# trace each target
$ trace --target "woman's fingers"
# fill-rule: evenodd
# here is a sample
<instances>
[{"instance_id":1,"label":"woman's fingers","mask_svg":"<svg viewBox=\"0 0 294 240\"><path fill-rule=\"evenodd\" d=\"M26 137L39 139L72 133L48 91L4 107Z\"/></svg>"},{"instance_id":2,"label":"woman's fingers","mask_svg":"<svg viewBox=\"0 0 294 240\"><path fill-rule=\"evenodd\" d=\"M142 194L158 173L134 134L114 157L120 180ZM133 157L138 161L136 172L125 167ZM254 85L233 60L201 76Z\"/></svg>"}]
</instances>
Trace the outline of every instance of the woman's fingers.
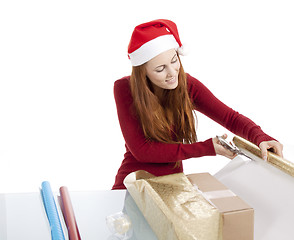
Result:
<instances>
[{"instance_id":1,"label":"woman's fingers","mask_svg":"<svg viewBox=\"0 0 294 240\"><path fill-rule=\"evenodd\" d=\"M269 149L273 149L274 153L276 153L278 156L283 157L283 145L276 141L273 140L269 141L264 141L259 144L259 146L261 150L263 160L267 161L267 153Z\"/></svg>"},{"instance_id":2,"label":"woman's fingers","mask_svg":"<svg viewBox=\"0 0 294 240\"><path fill-rule=\"evenodd\" d=\"M213 138L213 142L216 154L224 156L230 159L233 159L237 154L227 149L220 144L218 139L217 138ZM222 137L224 139L228 138L227 137L227 134L223 134Z\"/></svg>"}]
</instances>

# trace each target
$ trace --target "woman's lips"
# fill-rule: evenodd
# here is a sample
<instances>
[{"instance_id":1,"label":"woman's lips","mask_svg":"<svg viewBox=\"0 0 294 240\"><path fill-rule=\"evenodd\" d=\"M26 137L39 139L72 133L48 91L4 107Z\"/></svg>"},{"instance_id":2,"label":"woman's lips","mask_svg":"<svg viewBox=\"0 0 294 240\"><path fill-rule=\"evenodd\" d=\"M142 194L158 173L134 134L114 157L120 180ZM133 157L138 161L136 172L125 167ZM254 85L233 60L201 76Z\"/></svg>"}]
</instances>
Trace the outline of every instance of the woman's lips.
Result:
<instances>
[{"instance_id":1,"label":"woman's lips","mask_svg":"<svg viewBox=\"0 0 294 240\"><path fill-rule=\"evenodd\" d=\"M175 83L176 81L176 77L174 77L165 81L168 83Z\"/></svg>"}]
</instances>

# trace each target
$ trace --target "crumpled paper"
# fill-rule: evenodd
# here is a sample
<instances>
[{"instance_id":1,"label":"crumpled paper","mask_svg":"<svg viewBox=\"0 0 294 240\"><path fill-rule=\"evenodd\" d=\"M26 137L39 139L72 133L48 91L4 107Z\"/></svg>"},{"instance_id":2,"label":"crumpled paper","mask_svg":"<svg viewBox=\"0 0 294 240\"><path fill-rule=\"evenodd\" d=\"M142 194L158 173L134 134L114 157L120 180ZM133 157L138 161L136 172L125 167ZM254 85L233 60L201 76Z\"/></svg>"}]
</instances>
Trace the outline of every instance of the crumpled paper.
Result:
<instances>
[{"instance_id":1,"label":"crumpled paper","mask_svg":"<svg viewBox=\"0 0 294 240\"><path fill-rule=\"evenodd\" d=\"M219 211L205 200L201 193L196 190L183 173L179 173L165 176L156 177L144 171L141 170L130 174L125 178L124 183L139 208L159 240L208 240L222 240L221 227L221 219Z\"/></svg>"}]
</instances>

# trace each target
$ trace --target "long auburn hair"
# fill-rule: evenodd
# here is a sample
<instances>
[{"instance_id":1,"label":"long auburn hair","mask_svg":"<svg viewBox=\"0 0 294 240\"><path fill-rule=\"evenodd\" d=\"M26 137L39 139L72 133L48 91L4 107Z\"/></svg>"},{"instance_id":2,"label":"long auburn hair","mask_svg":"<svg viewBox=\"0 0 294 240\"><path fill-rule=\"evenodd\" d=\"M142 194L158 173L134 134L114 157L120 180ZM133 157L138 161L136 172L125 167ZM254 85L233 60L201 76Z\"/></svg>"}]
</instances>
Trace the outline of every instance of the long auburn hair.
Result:
<instances>
[{"instance_id":1,"label":"long auburn hair","mask_svg":"<svg viewBox=\"0 0 294 240\"><path fill-rule=\"evenodd\" d=\"M154 93L152 85L146 74L145 64L133 67L130 79L130 83L133 101L137 116L140 120L143 131L146 138L151 141L157 141L167 143L193 143L197 141L197 137L195 128L194 107L190 99L187 89L186 75L180 61L180 66L178 78L178 85L175 89L169 90L164 89L162 100L159 99Z\"/></svg>"}]
</instances>

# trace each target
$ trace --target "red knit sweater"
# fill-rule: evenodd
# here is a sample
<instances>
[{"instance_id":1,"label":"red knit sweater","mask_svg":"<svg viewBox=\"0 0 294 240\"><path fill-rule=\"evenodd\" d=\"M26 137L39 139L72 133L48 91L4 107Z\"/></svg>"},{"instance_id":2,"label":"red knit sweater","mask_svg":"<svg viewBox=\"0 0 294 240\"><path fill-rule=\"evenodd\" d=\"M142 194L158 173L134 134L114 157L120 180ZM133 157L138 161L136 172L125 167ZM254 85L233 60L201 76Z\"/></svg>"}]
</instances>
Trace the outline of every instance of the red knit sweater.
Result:
<instances>
[{"instance_id":1,"label":"red knit sweater","mask_svg":"<svg viewBox=\"0 0 294 240\"><path fill-rule=\"evenodd\" d=\"M147 141L144 135L139 121L133 113L134 109L132 105L133 101L130 89L130 77L125 77L116 81L114 85L114 95L116 103L118 117L123 136L125 140L126 152L124 155L124 159L118 171L113 189L124 189L123 181L126 176L130 173L137 170L145 170L154 175L158 176L181 172L183 171L182 160L198 157L216 155L211 138L203 142L199 142L191 144L170 144L159 142L153 142ZM189 94L197 110L215 121L235 134L240 136L258 145L263 141L272 140L274 139L264 133L259 126L246 117L240 114L227 106L219 100L198 80L187 74L187 84ZM180 161L180 167L176 168L174 166L176 161Z\"/></svg>"}]
</instances>

